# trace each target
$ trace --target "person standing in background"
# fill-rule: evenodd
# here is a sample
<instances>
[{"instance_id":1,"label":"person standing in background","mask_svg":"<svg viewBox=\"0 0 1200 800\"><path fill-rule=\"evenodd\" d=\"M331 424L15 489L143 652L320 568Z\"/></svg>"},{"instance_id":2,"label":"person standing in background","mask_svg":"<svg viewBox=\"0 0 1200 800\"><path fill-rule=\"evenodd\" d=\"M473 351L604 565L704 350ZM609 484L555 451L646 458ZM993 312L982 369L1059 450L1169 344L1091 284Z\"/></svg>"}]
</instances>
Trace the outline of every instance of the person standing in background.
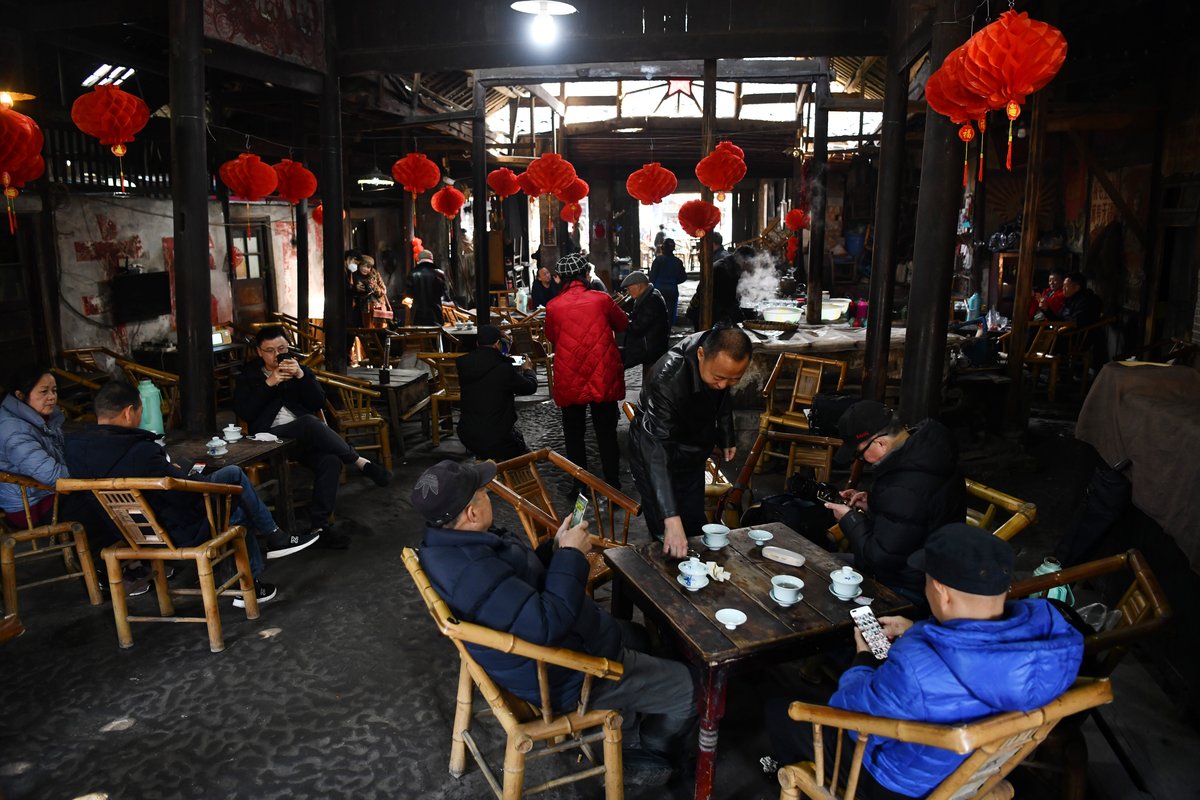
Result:
<instances>
[{"instance_id":1,"label":"person standing in background","mask_svg":"<svg viewBox=\"0 0 1200 800\"><path fill-rule=\"evenodd\" d=\"M661 253L652 263L649 274L649 280L661 295L667 308L669 325L674 325L676 320L679 296L679 285L687 279L686 271L682 262L675 254L676 243L673 239L667 238L661 242Z\"/></svg>"},{"instance_id":2,"label":"person standing in background","mask_svg":"<svg viewBox=\"0 0 1200 800\"><path fill-rule=\"evenodd\" d=\"M442 316L441 303L446 291L446 280L444 272L434 265L432 251L422 250L418 255L418 262L408 280L408 296L412 298L411 324L442 326Z\"/></svg>"}]
</instances>

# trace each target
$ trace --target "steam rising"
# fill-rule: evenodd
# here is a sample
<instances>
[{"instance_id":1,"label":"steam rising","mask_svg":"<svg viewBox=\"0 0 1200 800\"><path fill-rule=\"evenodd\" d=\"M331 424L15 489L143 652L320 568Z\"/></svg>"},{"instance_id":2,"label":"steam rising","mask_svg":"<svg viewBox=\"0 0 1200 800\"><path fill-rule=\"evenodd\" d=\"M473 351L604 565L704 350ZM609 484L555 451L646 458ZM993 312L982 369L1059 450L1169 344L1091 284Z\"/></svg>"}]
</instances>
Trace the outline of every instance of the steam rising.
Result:
<instances>
[{"instance_id":1,"label":"steam rising","mask_svg":"<svg viewBox=\"0 0 1200 800\"><path fill-rule=\"evenodd\" d=\"M770 253L762 252L742 261L743 270L739 280L737 291L740 308L759 308L775 302L779 296L779 285L780 275L776 271L774 258Z\"/></svg>"}]
</instances>

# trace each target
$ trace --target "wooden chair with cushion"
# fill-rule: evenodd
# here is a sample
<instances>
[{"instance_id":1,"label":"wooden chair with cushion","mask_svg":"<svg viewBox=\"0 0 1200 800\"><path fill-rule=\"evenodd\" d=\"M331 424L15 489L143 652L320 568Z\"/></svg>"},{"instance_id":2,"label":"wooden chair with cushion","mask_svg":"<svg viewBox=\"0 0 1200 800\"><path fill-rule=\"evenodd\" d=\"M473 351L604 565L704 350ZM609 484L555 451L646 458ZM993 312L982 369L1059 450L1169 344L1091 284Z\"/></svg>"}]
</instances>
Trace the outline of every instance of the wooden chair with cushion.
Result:
<instances>
[{"instance_id":1,"label":"wooden chair with cushion","mask_svg":"<svg viewBox=\"0 0 1200 800\"><path fill-rule=\"evenodd\" d=\"M804 432L810 429L805 410L811 408L813 397L823 391L832 392L841 391L844 385L847 371L847 362L793 353L781 353L762 391L767 407L760 416L759 427L760 433L781 429ZM798 463L825 469L824 478L817 476L821 480L828 480L828 472L834 450L800 443L793 443L788 446L786 474L791 475ZM763 450L759 466L759 472L768 458L782 458L784 454L771 450L768 444Z\"/></svg>"},{"instance_id":2,"label":"wooden chair with cushion","mask_svg":"<svg viewBox=\"0 0 1200 800\"><path fill-rule=\"evenodd\" d=\"M461 396L457 360L463 353L422 352L417 354L418 359L429 366L435 386L430 395L430 406L432 410L431 439L435 447L439 445L443 427L443 420L445 420L448 433L453 434L453 406L461 401Z\"/></svg>"},{"instance_id":3,"label":"wooden chair with cushion","mask_svg":"<svg viewBox=\"0 0 1200 800\"><path fill-rule=\"evenodd\" d=\"M315 371L315 376L320 383L335 394L337 402L327 397L327 409L332 417L341 436L360 453L374 452L378 453L377 461L387 470L391 470L391 458L389 426L387 419L378 413L371 402L380 398L381 393L368 387L365 381L322 371Z\"/></svg>"},{"instance_id":4,"label":"wooden chair with cushion","mask_svg":"<svg viewBox=\"0 0 1200 800\"><path fill-rule=\"evenodd\" d=\"M135 387L143 380L148 380L159 389L161 397L161 409L164 425L167 431L181 426L180 377L176 374L144 366L135 362L123 359L119 363L129 383Z\"/></svg>"},{"instance_id":5,"label":"wooden chair with cushion","mask_svg":"<svg viewBox=\"0 0 1200 800\"><path fill-rule=\"evenodd\" d=\"M234 498L242 493L241 487L169 478L122 478L118 479L60 479L57 484L58 492L91 492L125 538L126 546L112 545L102 551L107 571L119 644L123 649L133 646L131 622L185 622L206 624L211 652L224 650L218 597L239 595L243 598L247 619L258 619L258 604L245 541L246 528L229 523ZM147 495L157 491L191 492L202 497L211 537L195 546L177 547L147 502ZM160 616L131 616L128 609L120 562L132 560L149 562L153 568ZM195 563L199 580L199 588L171 589L166 580L164 561L191 561ZM199 617L175 616L173 596L196 596L203 599L204 615ZM218 585L213 569L231 557L234 561L234 575Z\"/></svg>"},{"instance_id":6,"label":"wooden chair with cushion","mask_svg":"<svg viewBox=\"0 0 1200 800\"><path fill-rule=\"evenodd\" d=\"M944 725L878 717L829 707L793 702L788 711L793 720L811 723L814 732L815 760L780 768L781 800L798 800L801 796L826 800L855 800L866 744L874 736L936 747L967 756L966 760L928 795L929 800L1000 800L1014 797L1013 786L1003 779L1037 748L1061 719L1113 701L1109 680L1080 679L1060 697L1033 711L997 714L971 723ZM839 733L831 760L823 751L822 730L829 726ZM857 740L852 753L844 753L842 731L857 731ZM851 759L848 784L839 788L839 772L843 759Z\"/></svg>"},{"instance_id":7,"label":"wooden chair with cushion","mask_svg":"<svg viewBox=\"0 0 1200 800\"><path fill-rule=\"evenodd\" d=\"M612 710L588 708L589 695L595 679L619 680L624 672L621 663L564 649L533 644L509 634L457 619L429 581L413 548L405 548L401 557L439 631L453 643L460 657L460 666L449 770L456 779L465 774L468 749L498 799L513 800L595 776L603 776L606 800L622 800L621 715ZM469 644L536 660L541 703L536 706L515 697L498 686L466 649ZM506 742L503 772L500 782L489 767L471 729L476 687L487 704L487 711L504 730ZM528 788L524 787L526 761L573 750L595 765ZM580 672L584 675L579 707L569 711L555 710L550 705L549 667ZM602 740L603 763L598 763L592 744Z\"/></svg>"},{"instance_id":8,"label":"wooden chair with cushion","mask_svg":"<svg viewBox=\"0 0 1200 800\"><path fill-rule=\"evenodd\" d=\"M18 615L18 590L74 579L82 579L91 605L99 605L102 601L99 584L86 533L82 525L76 522L57 522L58 499L56 495L49 523L17 530L11 527L0 513L0 573L5 615ZM63 574L18 584L17 565L54 557L62 558L64 568ZM26 520L31 520L29 493L31 489L53 492L53 488L20 474L0 472L0 482L15 485L19 488Z\"/></svg>"},{"instance_id":9,"label":"wooden chair with cushion","mask_svg":"<svg viewBox=\"0 0 1200 800\"><path fill-rule=\"evenodd\" d=\"M611 577L611 570L603 560L603 549L627 544L630 521L640 513L640 504L594 475L584 470L553 450L543 449L497 464L497 476L488 486L491 491L514 507L534 548L556 533L565 515L556 510L541 470L551 468L563 473L584 486L584 493L589 496L588 516L593 537L593 547L588 556L590 566L588 584L589 591Z\"/></svg>"}]
</instances>

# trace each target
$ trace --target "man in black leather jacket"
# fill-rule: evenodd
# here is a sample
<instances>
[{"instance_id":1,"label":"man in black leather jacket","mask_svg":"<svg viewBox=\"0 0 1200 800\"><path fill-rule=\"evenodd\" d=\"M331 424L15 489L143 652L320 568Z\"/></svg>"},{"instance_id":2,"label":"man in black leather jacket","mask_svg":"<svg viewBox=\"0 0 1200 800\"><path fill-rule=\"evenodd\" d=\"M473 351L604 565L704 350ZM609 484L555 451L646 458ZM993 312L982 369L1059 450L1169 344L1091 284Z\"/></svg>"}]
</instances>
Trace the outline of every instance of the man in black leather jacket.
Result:
<instances>
[{"instance_id":1,"label":"man in black leather jacket","mask_svg":"<svg viewBox=\"0 0 1200 800\"><path fill-rule=\"evenodd\" d=\"M719 447L722 460L731 461L736 451L729 389L740 381L750 362L751 342L744 332L735 328L716 328L683 339L655 364L649 382L642 390L638 409L630 428L632 473L642 498L642 505L650 534L664 542L664 553L681 558L687 555L687 535L700 535L706 521L703 506L705 460Z\"/></svg>"},{"instance_id":2,"label":"man in black leather jacket","mask_svg":"<svg viewBox=\"0 0 1200 800\"><path fill-rule=\"evenodd\" d=\"M518 369L507 354L508 344L497 327L490 325L479 326L476 349L457 360L460 383L461 410L458 434L464 446L480 460L504 461L530 452L522 434L516 427L517 418L514 397L535 394L538 385L536 373L525 363Z\"/></svg>"},{"instance_id":3,"label":"man in black leather jacket","mask_svg":"<svg viewBox=\"0 0 1200 800\"><path fill-rule=\"evenodd\" d=\"M415 325L442 325L442 320L441 302L445 292L446 286L444 273L434 265L432 251L422 250L419 254L416 266L408 278L407 293L413 300L411 321Z\"/></svg>"}]
</instances>

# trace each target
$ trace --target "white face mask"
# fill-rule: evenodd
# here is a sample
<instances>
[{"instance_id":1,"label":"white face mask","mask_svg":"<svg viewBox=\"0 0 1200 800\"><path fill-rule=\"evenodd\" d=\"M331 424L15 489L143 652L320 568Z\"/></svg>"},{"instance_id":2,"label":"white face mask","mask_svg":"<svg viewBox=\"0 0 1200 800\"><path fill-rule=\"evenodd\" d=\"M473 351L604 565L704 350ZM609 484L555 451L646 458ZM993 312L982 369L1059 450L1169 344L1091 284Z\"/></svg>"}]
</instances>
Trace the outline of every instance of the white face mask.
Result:
<instances>
[{"instance_id":1,"label":"white face mask","mask_svg":"<svg viewBox=\"0 0 1200 800\"><path fill-rule=\"evenodd\" d=\"M347 268L350 273L356 273L358 270L358 264L352 261L347 263Z\"/></svg>"}]
</instances>

